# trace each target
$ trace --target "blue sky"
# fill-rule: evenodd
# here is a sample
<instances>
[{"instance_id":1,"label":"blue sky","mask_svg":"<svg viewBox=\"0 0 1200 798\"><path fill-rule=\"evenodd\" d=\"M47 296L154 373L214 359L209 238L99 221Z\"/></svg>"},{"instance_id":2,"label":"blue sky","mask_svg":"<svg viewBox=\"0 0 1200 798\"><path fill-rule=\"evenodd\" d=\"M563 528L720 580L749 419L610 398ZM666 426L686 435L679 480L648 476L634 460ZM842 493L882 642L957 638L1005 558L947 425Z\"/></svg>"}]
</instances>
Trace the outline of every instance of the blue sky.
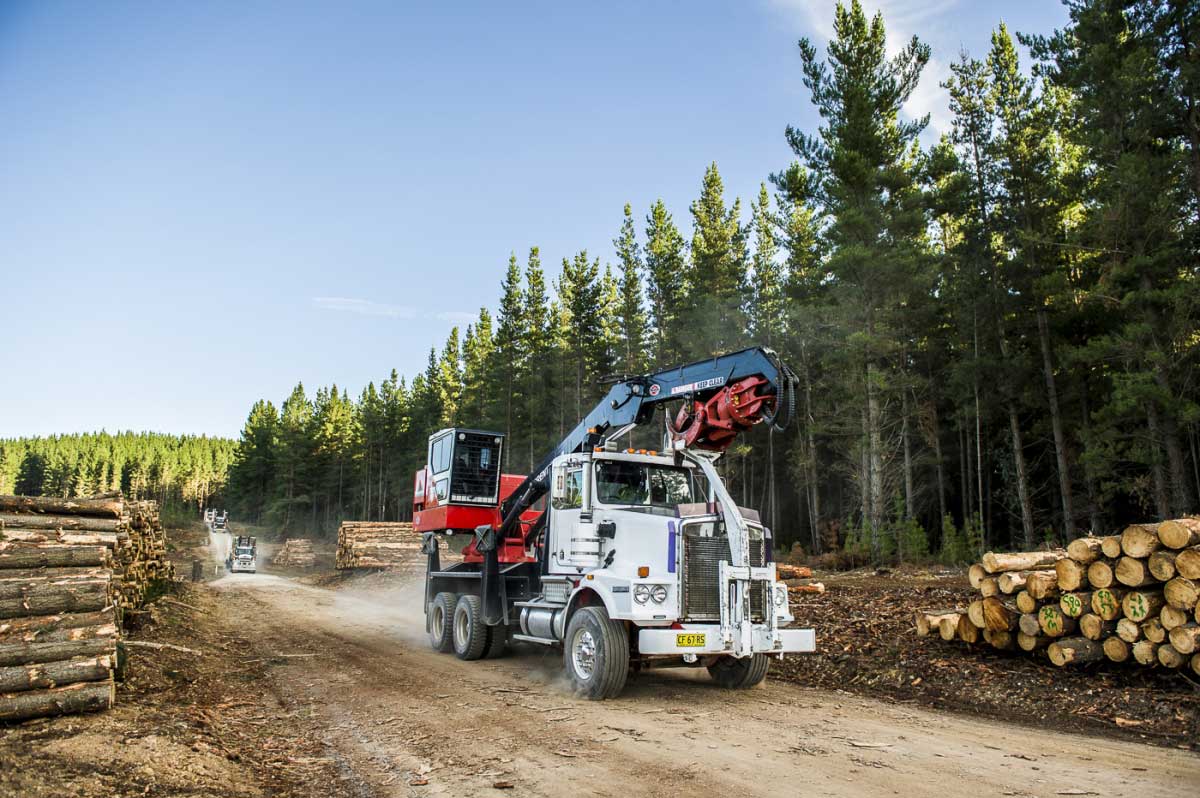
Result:
<instances>
[{"instance_id":1,"label":"blue sky","mask_svg":"<svg viewBox=\"0 0 1200 798\"><path fill-rule=\"evenodd\" d=\"M334 382L355 392L395 368L409 376L423 368L428 349L485 306L494 307L509 254L539 245L552 276L562 258L582 248L609 261L625 202L641 221L654 198L662 197L684 228L706 164L717 161L729 193L749 198L768 174L791 160L782 132L788 123L814 130L817 121L800 78L797 37L824 41L831 29L833 0L746 0L742 2L405 4L400 2L9 2L0 3L0 347L6 365L0 390L0 437L106 428L236 435L255 398L281 399L299 379L310 389ZM1003 18L1014 31L1046 32L1065 23L1065 11L1054 0L875 0L864 5L883 10L893 44L915 33L934 48L934 60L908 110L934 118L927 140L947 123L946 97L937 85L961 47L983 56L990 31Z\"/></svg>"}]
</instances>

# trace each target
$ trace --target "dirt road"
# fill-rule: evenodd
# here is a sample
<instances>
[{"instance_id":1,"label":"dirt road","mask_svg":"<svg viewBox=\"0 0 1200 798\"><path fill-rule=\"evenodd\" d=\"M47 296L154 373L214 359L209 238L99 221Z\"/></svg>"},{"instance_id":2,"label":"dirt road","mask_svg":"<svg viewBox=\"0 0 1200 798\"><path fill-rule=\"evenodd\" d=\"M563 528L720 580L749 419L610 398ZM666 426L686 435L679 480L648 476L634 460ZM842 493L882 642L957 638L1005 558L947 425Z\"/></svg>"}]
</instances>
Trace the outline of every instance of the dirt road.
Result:
<instances>
[{"instance_id":1,"label":"dirt road","mask_svg":"<svg viewBox=\"0 0 1200 798\"><path fill-rule=\"evenodd\" d=\"M343 779L330 793L367 796L480 795L511 784L511 795L673 796L696 789L728 794L1053 796L1057 795L1174 796L1200 785L1200 757L1185 752L968 719L838 693L770 683L748 692L726 692L713 686L703 671L664 670L636 676L619 700L597 703L575 700L563 688L556 652L523 647L504 659L468 663L429 650L414 593L331 591L271 575L232 575L212 584L237 628L272 665L270 692L325 732Z\"/></svg>"}]
</instances>

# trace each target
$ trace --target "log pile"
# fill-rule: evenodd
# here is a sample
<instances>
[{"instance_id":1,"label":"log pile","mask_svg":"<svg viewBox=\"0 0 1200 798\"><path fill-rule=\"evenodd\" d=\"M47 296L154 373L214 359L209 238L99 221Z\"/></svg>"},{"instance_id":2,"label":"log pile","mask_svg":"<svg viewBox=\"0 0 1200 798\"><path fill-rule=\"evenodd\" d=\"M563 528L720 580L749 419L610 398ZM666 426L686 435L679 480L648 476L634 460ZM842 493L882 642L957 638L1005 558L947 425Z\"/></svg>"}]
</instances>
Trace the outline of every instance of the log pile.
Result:
<instances>
[{"instance_id":1,"label":"log pile","mask_svg":"<svg viewBox=\"0 0 1200 798\"><path fill-rule=\"evenodd\" d=\"M37 559L31 552L36 545L78 547L102 546L111 554L115 600L118 610L135 610L142 607L149 592L159 585L175 578L174 564L168 559L165 533L161 523L157 501L127 501L119 493L87 498L35 497L0 495L0 544L30 544L29 550L12 556Z\"/></svg>"},{"instance_id":2,"label":"log pile","mask_svg":"<svg viewBox=\"0 0 1200 798\"><path fill-rule=\"evenodd\" d=\"M284 567L299 568L311 568L315 566L316 557L312 547L312 541L305 539L287 539L272 560L272 564Z\"/></svg>"},{"instance_id":3,"label":"log pile","mask_svg":"<svg viewBox=\"0 0 1200 798\"><path fill-rule=\"evenodd\" d=\"M421 551L421 534L415 531L410 522L368 522L346 521L339 526L335 565L338 570L369 569L378 569L408 576L424 575L427 557ZM461 556L449 551L446 545L440 547L440 560L443 566L461 560Z\"/></svg>"},{"instance_id":4,"label":"log pile","mask_svg":"<svg viewBox=\"0 0 1200 798\"><path fill-rule=\"evenodd\" d=\"M945 639L977 643L980 639L998 649L1044 650L1052 663L1061 666L1107 660L1176 669L1187 667L1200 676L1200 516L1128 526L1119 536L1077 538L1063 550L1003 554L989 553L967 571L970 583L981 595L967 607L918 612L915 621L919 635L938 634Z\"/></svg>"},{"instance_id":5,"label":"log pile","mask_svg":"<svg viewBox=\"0 0 1200 798\"><path fill-rule=\"evenodd\" d=\"M2 496L0 504L0 722L107 709L115 700L114 674L118 661L121 584L114 552L123 540L128 540L128 526L121 502L108 499L90 500L26 500L22 497ZM39 505L55 515L35 513Z\"/></svg>"},{"instance_id":6,"label":"log pile","mask_svg":"<svg viewBox=\"0 0 1200 798\"><path fill-rule=\"evenodd\" d=\"M823 583L815 581L811 578L813 576L811 568L783 563L776 563L776 577L788 587L789 593L802 593L823 594L826 588Z\"/></svg>"}]
</instances>

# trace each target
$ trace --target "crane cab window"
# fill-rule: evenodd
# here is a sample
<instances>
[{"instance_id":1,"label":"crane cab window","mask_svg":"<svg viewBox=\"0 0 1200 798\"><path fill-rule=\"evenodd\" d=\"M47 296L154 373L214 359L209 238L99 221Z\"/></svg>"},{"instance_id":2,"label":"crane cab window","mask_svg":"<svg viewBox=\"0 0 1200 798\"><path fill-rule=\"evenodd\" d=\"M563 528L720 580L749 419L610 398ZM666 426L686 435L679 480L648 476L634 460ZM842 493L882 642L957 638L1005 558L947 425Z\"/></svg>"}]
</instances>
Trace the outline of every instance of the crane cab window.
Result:
<instances>
[{"instance_id":1,"label":"crane cab window","mask_svg":"<svg viewBox=\"0 0 1200 798\"><path fill-rule=\"evenodd\" d=\"M445 501L449 493L449 474L453 444L452 436L444 435L431 442L429 456L429 466L432 476L435 493L439 502Z\"/></svg>"}]
</instances>

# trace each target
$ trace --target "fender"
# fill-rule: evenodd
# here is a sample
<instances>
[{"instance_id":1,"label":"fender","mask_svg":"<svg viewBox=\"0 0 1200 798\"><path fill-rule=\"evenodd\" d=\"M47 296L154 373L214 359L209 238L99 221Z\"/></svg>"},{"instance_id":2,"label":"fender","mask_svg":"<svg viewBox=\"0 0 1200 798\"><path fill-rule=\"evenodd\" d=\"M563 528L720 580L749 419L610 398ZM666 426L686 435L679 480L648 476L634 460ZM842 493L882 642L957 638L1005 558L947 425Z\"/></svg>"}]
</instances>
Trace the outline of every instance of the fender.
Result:
<instances>
[{"instance_id":1,"label":"fender","mask_svg":"<svg viewBox=\"0 0 1200 798\"><path fill-rule=\"evenodd\" d=\"M611 618L616 614L616 609L611 603L611 598L607 599L601 592L586 584L581 584L570 596L564 616L563 632L564 636L566 627L574 613L580 606L603 606Z\"/></svg>"}]
</instances>

